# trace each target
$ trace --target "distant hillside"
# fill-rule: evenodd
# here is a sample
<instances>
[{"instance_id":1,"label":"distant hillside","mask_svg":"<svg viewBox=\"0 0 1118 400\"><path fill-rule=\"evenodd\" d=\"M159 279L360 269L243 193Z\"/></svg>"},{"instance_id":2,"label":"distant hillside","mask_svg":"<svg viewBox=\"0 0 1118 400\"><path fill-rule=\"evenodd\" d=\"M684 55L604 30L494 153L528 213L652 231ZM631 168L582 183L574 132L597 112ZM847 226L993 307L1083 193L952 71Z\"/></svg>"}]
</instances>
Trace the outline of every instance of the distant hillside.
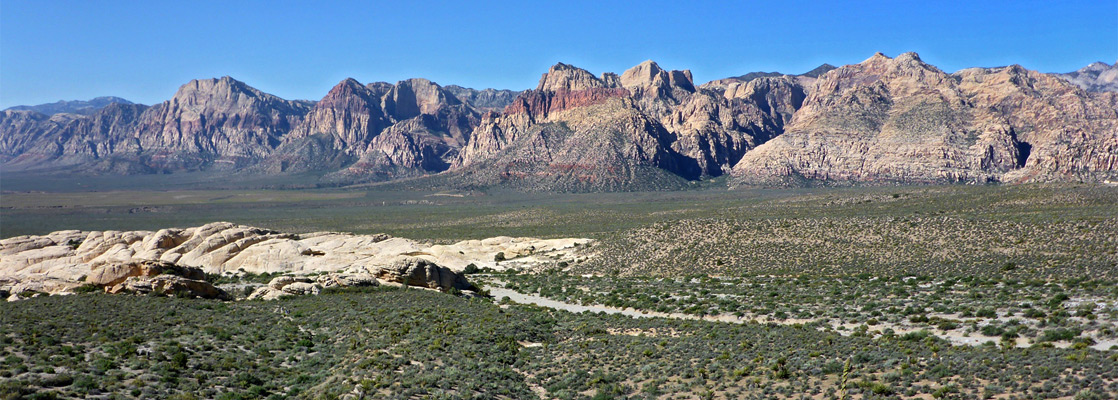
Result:
<instances>
[{"instance_id":1,"label":"distant hillside","mask_svg":"<svg viewBox=\"0 0 1118 400\"><path fill-rule=\"evenodd\" d=\"M1058 75L1088 91L1101 92L1118 92L1118 62L1112 65L1101 62L1096 62L1076 71Z\"/></svg>"},{"instance_id":2,"label":"distant hillside","mask_svg":"<svg viewBox=\"0 0 1118 400\"><path fill-rule=\"evenodd\" d=\"M66 113L86 115L91 115L101 109L110 104L115 103L130 105L135 103L122 98L111 96L102 96L86 101L79 100L67 101L61 100L54 103L48 103L30 106L24 105L11 107L6 110L29 111L34 111L48 116L61 113Z\"/></svg>"}]
</instances>

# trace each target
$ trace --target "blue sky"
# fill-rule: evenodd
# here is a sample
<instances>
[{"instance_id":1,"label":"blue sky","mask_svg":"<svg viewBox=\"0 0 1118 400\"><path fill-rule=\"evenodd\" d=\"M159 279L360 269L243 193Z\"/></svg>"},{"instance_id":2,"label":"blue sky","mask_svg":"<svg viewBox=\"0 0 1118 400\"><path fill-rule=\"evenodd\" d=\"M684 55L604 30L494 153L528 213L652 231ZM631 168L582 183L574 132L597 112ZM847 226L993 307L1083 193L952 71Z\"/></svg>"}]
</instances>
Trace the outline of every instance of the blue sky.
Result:
<instances>
[{"instance_id":1,"label":"blue sky","mask_svg":"<svg viewBox=\"0 0 1118 400\"><path fill-rule=\"evenodd\" d=\"M570 63L595 72L622 71L649 58L670 69L691 69L698 83L753 71L803 72L825 62L837 65L856 63L879 51L891 56L914 50L926 61L948 71L974 66L1020 65L1047 72L1067 72L1095 61L1115 62L1118 57L1118 1L812 1L778 2L579 1L329 2L259 1L44 1L0 0L0 107L116 95L147 104L168 100L180 85L192 79L230 75L260 89L289 99L318 99L343 78L353 77L364 83L424 77L442 84L519 89L534 88L541 74L556 62Z\"/></svg>"}]
</instances>

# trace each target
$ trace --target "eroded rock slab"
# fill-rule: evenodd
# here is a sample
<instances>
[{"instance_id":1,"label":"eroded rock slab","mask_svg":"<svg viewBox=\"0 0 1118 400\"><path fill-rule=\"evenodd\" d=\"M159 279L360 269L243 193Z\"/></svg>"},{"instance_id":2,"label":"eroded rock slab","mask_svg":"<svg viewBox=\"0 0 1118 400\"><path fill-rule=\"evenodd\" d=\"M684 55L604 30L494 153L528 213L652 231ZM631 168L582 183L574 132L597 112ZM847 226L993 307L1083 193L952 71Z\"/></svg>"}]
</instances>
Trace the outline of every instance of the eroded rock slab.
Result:
<instances>
[{"instance_id":1,"label":"eroded rock slab","mask_svg":"<svg viewBox=\"0 0 1118 400\"><path fill-rule=\"evenodd\" d=\"M269 286L271 292L262 292L257 297L277 297L282 294L309 294L330 287L365 286L376 280L445 291L474 289L461 273L468 266L497 269L553 265L576 260L591 241L587 239L546 239L499 237L438 245L380 234L370 235L330 232L295 234L224 222L216 222L197 227L161 229L157 231L62 231L40 236L22 236L0 240L0 289L12 293L34 292L64 293L86 284L137 292L195 289L189 281L204 281L204 274L230 275L239 274L288 274L293 276ZM183 278L153 281L154 277L168 275ZM209 297L207 290L200 290L198 297Z\"/></svg>"}]
</instances>

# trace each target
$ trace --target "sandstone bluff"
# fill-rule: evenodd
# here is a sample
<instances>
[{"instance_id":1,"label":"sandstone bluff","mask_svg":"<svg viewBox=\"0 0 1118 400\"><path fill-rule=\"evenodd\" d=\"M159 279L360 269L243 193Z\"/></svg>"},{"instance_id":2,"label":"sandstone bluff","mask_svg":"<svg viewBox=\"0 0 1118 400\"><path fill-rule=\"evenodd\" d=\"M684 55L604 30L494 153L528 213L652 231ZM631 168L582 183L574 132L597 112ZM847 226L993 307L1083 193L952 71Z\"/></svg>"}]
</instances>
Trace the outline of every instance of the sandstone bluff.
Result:
<instances>
[{"instance_id":1,"label":"sandstone bluff","mask_svg":"<svg viewBox=\"0 0 1118 400\"><path fill-rule=\"evenodd\" d=\"M550 67L531 91L477 90L420 79L363 84L353 79L342 80L318 101L284 100L229 77L190 81L168 101L151 106L117 102L3 110L0 114L0 162L7 173L145 174L193 171L279 176L311 173L323 185L387 182L413 187L466 189L500 187L531 191L611 191L677 189L702 180L729 175L729 185L815 185L941 183L1101 182L1118 180L1118 97L1115 66L1099 62L1069 74L1044 74L1016 65L945 72L909 52L893 58L878 53L860 63L835 67L826 64L804 74L754 73L697 84L689 70L667 70L649 60L620 73L596 74L562 62Z\"/></svg>"},{"instance_id":2,"label":"sandstone bluff","mask_svg":"<svg viewBox=\"0 0 1118 400\"><path fill-rule=\"evenodd\" d=\"M205 281L206 275L227 276L262 274L282 275L252 294L250 298L273 298L294 294L315 294L323 288L338 286L404 285L440 290L477 290L461 273L470 265L498 270L511 267L528 268L575 261L582 257L590 239L545 239L498 237L480 240L469 240L447 245L425 243L381 234L365 235L331 232L293 234L217 221L200 227L163 229L156 231L60 231L41 236L21 236L0 240L0 289L14 300L30 293L66 293L91 284L108 292L165 293L186 292L195 297L226 298L231 297Z\"/></svg>"}]
</instances>

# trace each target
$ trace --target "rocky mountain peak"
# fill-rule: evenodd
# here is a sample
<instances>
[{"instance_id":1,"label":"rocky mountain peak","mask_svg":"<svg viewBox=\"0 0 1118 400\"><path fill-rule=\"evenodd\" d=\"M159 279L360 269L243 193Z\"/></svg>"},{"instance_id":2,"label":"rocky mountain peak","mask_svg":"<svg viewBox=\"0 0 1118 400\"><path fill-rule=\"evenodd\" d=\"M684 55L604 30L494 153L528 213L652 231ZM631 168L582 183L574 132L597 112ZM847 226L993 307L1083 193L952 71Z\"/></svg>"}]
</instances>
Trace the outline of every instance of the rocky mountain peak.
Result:
<instances>
[{"instance_id":1,"label":"rocky mountain peak","mask_svg":"<svg viewBox=\"0 0 1118 400\"><path fill-rule=\"evenodd\" d=\"M843 67L820 77L783 134L746 154L733 169L738 181L767 184L808 180L823 182L999 182L1044 181L1070 176L1106 176L1115 168L1112 146L1116 114L1103 97L1088 96L1054 76L1031 71L1017 65L995 68L969 68L950 75L922 61L914 52L891 58L879 53L861 63Z\"/></svg>"},{"instance_id":2,"label":"rocky mountain peak","mask_svg":"<svg viewBox=\"0 0 1118 400\"><path fill-rule=\"evenodd\" d=\"M448 167L469 138L480 117L476 110L436 83L426 79L414 78L392 84L378 82L363 86L350 78L340 83L307 115L303 124L285 138L285 143L275 150L265 169L275 171L291 171L340 169L323 178L329 180L364 181L387 180L443 171ZM471 89L457 88L466 95L477 94Z\"/></svg>"},{"instance_id":3,"label":"rocky mountain peak","mask_svg":"<svg viewBox=\"0 0 1118 400\"><path fill-rule=\"evenodd\" d=\"M819 96L846 92L847 88L862 87L866 90L887 90L909 93L928 90L941 92L947 97L958 97L953 93L953 84L945 82L951 78L939 69L922 61L916 53L908 52L892 58L880 53L875 54L861 63L849 65L837 69L835 73L827 73L819 78L812 91L819 90ZM876 85L884 85L882 89L871 89Z\"/></svg>"},{"instance_id":4,"label":"rocky mountain peak","mask_svg":"<svg viewBox=\"0 0 1118 400\"><path fill-rule=\"evenodd\" d=\"M338 83L332 90L336 89L340 87L348 88L352 88L365 87L358 81L354 78L348 77Z\"/></svg>"},{"instance_id":5,"label":"rocky mountain peak","mask_svg":"<svg viewBox=\"0 0 1118 400\"><path fill-rule=\"evenodd\" d=\"M449 85L442 88L460 100L481 111L497 111L502 110L510 104L522 91L501 90L490 88L479 90L453 85Z\"/></svg>"},{"instance_id":6,"label":"rocky mountain peak","mask_svg":"<svg viewBox=\"0 0 1118 400\"><path fill-rule=\"evenodd\" d=\"M623 73L620 77L620 82L622 86L630 90L637 89L657 88L663 91L669 91L674 88L681 89L690 92L695 91L690 70L679 71L675 70L671 71L664 71L658 64L651 60L647 60L631 68Z\"/></svg>"},{"instance_id":7,"label":"rocky mountain peak","mask_svg":"<svg viewBox=\"0 0 1118 400\"><path fill-rule=\"evenodd\" d=\"M223 76L219 78L199 79L193 79L179 89L180 91L187 90L209 90L213 89L222 90L244 90L248 86L230 76Z\"/></svg>"},{"instance_id":8,"label":"rocky mountain peak","mask_svg":"<svg viewBox=\"0 0 1118 400\"><path fill-rule=\"evenodd\" d=\"M692 74L690 70L673 70L669 72L669 84L673 87L680 88L691 92L695 91Z\"/></svg>"},{"instance_id":9,"label":"rocky mountain peak","mask_svg":"<svg viewBox=\"0 0 1118 400\"><path fill-rule=\"evenodd\" d=\"M627 87L634 86L651 86L656 79L661 77L665 72L653 60L647 60L625 71L621 76L622 85Z\"/></svg>"},{"instance_id":10,"label":"rocky mountain peak","mask_svg":"<svg viewBox=\"0 0 1118 400\"><path fill-rule=\"evenodd\" d=\"M380 81L376 82L373 82L366 85L366 88L379 95L377 96L382 96L392 90L396 86L387 82Z\"/></svg>"},{"instance_id":11,"label":"rocky mountain peak","mask_svg":"<svg viewBox=\"0 0 1118 400\"><path fill-rule=\"evenodd\" d=\"M897 60L914 61L918 61L922 62L918 53L914 52L906 52L896 57Z\"/></svg>"},{"instance_id":12,"label":"rocky mountain peak","mask_svg":"<svg viewBox=\"0 0 1118 400\"><path fill-rule=\"evenodd\" d=\"M610 72L603 72L600 78L607 87L614 88L622 86L620 78L616 73Z\"/></svg>"},{"instance_id":13,"label":"rocky mountain peak","mask_svg":"<svg viewBox=\"0 0 1118 400\"><path fill-rule=\"evenodd\" d=\"M892 60L892 58L888 56L881 52L876 52L872 56L858 64L862 64L879 63L886 62Z\"/></svg>"},{"instance_id":14,"label":"rocky mountain peak","mask_svg":"<svg viewBox=\"0 0 1118 400\"><path fill-rule=\"evenodd\" d=\"M440 107L451 106L462 104L460 100L437 84L428 80L420 78L415 78L399 82L385 97L385 110L398 120L408 119L423 114L435 114Z\"/></svg>"},{"instance_id":15,"label":"rocky mountain peak","mask_svg":"<svg viewBox=\"0 0 1118 400\"><path fill-rule=\"evenodd\" d=\"M355 95L359 95L364 96L368 94L369 90L359 82L353 78L346 78L331 88L323 98L317 103L321 106L323 102L329 103L336 103L351 98Z\"/></svg>"},{"instance_id":16,"label":"rocky mountain peak","mask_svg":"<svg viewBox=\"0 0 1118 400\"><path fill-rule=\"evenodd\" d=\"M549 69L549 71L543 75L537 87L537 91L574 91L609 87L601 80L586 70L563 63L557 63Z\"/></svg>"},{"instance_id":17,"label":"rocky mountain peak","mask_svg":"<svg viewBox=\"0 0 1118 400\"><path fill-rule=\"evenodd\" d=\"M282 99L262 92L228 76L219 78L201 79L192 80L181 86L172 98L170 103L185 106L189 106L193 108L214 110L227 108L236 104L244 104L258 100L274 102L285 102Z\"/></svg>"},{"instance_id":18,"label":"rocky mountain peak","mask_svg":"<svg viewBox=\"0 0 1118 400\"><path fill-rule=\"evenodd\" d=\"M305 112L307 108L300 103L289 101L261 91L231 77L225 76L220 78L202 79L193 80L181 86L172 98L164 104L171 108L180 107L196 112L203 110L209 110L219 112L227 112L242 108L253 108L257 111L268 113L269 109L276 108L299 113L298 108Z\"/></svg>"},{"instance_id":19,"label":"rocky mountain peak","mask_svg":"<svg viewBox=\"0 0 1118 400\"><path fill-rule=\"evenodd\" d=\"M1064 74L1057 74L1061 77L1088 91L1097 92L1118 92L1118 62L1112 65L1107 64L1103 62L1095 62L1087 66L1076 71Z\"/></svg>"},{"instance_id":20,"label":"rocky mountain peak","mask_svg":"<svg viewBox=\"0 0 1118 400\"><path fill-rule=\"evenodd\" d=\"M800 75L806 77L813 78L817 78L822 75L838 68L828 63L825 63L809 71Z\"/></svg>"},{"instance_id":21,"label":"rocky mountain peak","mask_svg":"<svg viewBox=\"0 0 1118 400\"><path fill-rule=\"evenodd\" d=\"M333 87L308 113L302 124L295 128L293 133L285 139L289 141L317 134L327 134L334 138L335 144L339 146L351 146L368 140L388 124L381 106L381 99L379 95L353 78L346 78Z\"/></svg>"},{"instance_id":22,"label":"rocky mountain peak","mask_svg":"<svg viewBox=\"0 0 1118 400\"><path fill-rule=\"evenodd\" d=\"M1118 66L1118 61L1113 66L1104 62L1100 61L1096 61L1081 69L1077 71L1081 73L1088 72L1101 72L1114 67Z\"/></svg>"}]
</instances>

